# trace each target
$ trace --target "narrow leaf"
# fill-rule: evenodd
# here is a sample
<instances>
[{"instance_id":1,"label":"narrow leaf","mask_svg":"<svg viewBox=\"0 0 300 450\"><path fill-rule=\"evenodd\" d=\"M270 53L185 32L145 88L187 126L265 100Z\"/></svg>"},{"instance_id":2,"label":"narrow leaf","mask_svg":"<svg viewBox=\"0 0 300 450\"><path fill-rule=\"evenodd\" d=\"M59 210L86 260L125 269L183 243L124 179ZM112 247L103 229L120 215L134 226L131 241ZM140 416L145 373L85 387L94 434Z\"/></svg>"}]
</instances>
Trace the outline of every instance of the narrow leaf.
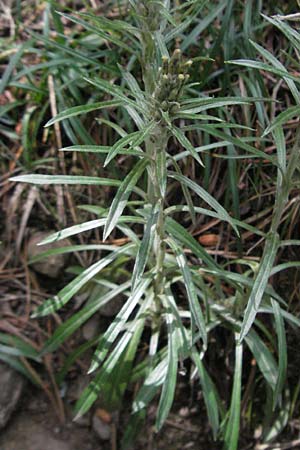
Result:
<instances>
[{"instance_id":1,"label":"narrow leaf","mask_svg":"<svg viewBox=\"0 0 300 450\"><path fill-rule=\"evenodd\" d=\"M226 428L224 444L224 450L237 450L238 446L240 423L241 395L242 369L243 349L242 345L237 343L235 353L235 366L233 388L228 422Z\"/></svg>"},{"instance_id":2,"label":"narrow leaf","mask_svg":"<svg viewBox=\"0 0 300 450\"><path fill-rule=\"evenodd\" d=\"M151 210L150 214L144 233L142 241L140 244L135 263L132 276L132 290L134 293L137 284L140 280L144 272L148 259L151 248L153 243L159 210L159 206L157 205Z\"/></svg>"},{"instance_id":3,"label":"narrow leaf","mask_svg":"<svg viewBox=\"0 0 300 450\"><path fill-rule=\"evenodd\" d=\"M145 169L148 164L148 160L144 159L139 161L125 178L121 184L112 203L110 208L105 226L104 233L104 239L105 241L115 226L126 205L128 199L134 187L141 176Z\"/></svg>"},{"instance_id":4,"label":"narrow leaf","mask_svg":"<svg viewBox=\"0 0 300 450\"><path fill-rule=\"evenodd\" d=\"M204 365L197 350L193 347L192 353L192 357L195 364L197 368L202 389L204 399L209 420L210 424L212 428L214 439L216 440L219 428L219 417L218 398L216 394L216 388L207 371L206 370Z\"/></svg>"},{"instance_id":5,"label":"narrow leaf","mask_svg":"<svg viewBox=\"0 0 300 450\"><path fill-rule=\"evenodd\" d=\"M275 323L275 327L278 343L278 375L275 388L273 405L273 409L275 409L285 385L287 373L287 348L286 335L283 317L281 313L281 309L277 301L271 299L272 307L273 307Z\"/></svg>"},{"instance_id":6,"label":"narrow leaf","mask_svg":"<svg viewBox=\"0 0 300 450\"><path fill-rule=\"evenodd\" d=\"M102 259L93 264L82 272L66 286L56 295L52 298L50 298L37 308L32 317L37 317L44 316L48 314L56 311L65 305L81 288L104 268L108 265L121 254L125 253L129 250L135 246L131 243L119 248Z\"/></svg>"},{"instance_id":7,"label":"narrow leaf","mask_svg":"<svg viewBox=\"0 0 300 450\"><path fill-rule=\"evenodd\" d=\"M172 313L168 312L165 315L165 319L167 324L168 334L168 342L167 365L167 370L163 385L160 399L157 411L156 422L156 430L159 431L167 418L171 408L174 398L176 383L177 376L178 358L178 347L177 336L174 317Z\"/></svg>"},{"instance_id":8,"label":"narrow leaf","mask_svg":"<svg viewBox=\"0 0 300 450\"><path fill-rule=\"evenodd\" d=\"M266 242L264 251L260 265L259 270L255 279L249 298L244 316L240 337L241 342L247 334L251 327L254 321L260 305L261 301L266 289L268 281L276 256L279 243L279 239L278 235L274 233Z\"/></svg>"},{"instance_id":9,"label":"narrow leaf","mask_svg":"<svg viewBox=\"0 0 300 450\"><path fill-rule=\"evenodd\" d=\"M195 148L194 147L185 135L180 129L173 125L169 125L168 127L172 134L185 149L188 150L193 157L199 164L203 166L203 163Z\"/></svg>"},{"instance_id":10,"label":"narrow leaf","mask_svg":"<svg viewBox=\"0 0 300 450\"><path fill-rule=\"evenodd\" d=\"M86 176L58 175L49 175L29 174L27 175L22 175L10 178L10 181L23 182L40 185L60 184L77 185L93 185L116 186L120 186L121 182L119 180L115 180L107 178L91 177Z\"/></svg>"},{"instance_id":11,"label":"narrow leaf","mask_svg":"<svg viewBox=\"0 0 300 450\"><path fill-rule=\"evenodd\" d=\"M258 61L240 59L238 60L230 61L226 61L226 63L231 64L237 65L244 66L248 68L254 68L260 70L266 71L280 76L284 78L288 78L293 80L296 82L300 83L300 77L292 75L283 70L276 68L271 65Z\"/></svg>"},{"instance_id":12,"label":"narrow leaf","mask_svg":"<svg viewBox=\"0 0 300 450\"><path fill-rule=\"evenodd\" d=\"M108 303L112 299L123 292L130 287L130 281L129 281L106 293L87 305L65 322L64 322L58 327L54 333L46 343L42 351L42 354L55 351L65 340L69 337L81 326L104 305Z\"/></svg>"},{"instance_id":13,"label":"narrow leaf","mask_svg":"<svg viewBox=\"0 0 300 450\"><path fill-rule=\"evenodd\" d=\"M182 273L184 281L185 289L186 289L191 313L200 332L201 337L203 342L204 350L207 348L207 336L205 320L199 303L192 277L187 261L184 254L182 250L176 242L172 239L168 237L167 242L170 247L174 252L176 256L177 263Z\"/></svg>"},{"instance_id":14,"label":"narrow leaf","mask_svg":"<svg viewBox=\"0 0 300 450\"><path fill-rule=\"evenodd\" d=\"M48 127L55 123L78 115L85 114L92 111L111 107L116 107L121 105L120 101L113 100L109 100L109 101L98 102L90 104L77 106L73 107L70 108L61 112L47 122L44 126L44 127Z\"/></svg>"},{"instance_id":15,"label":"narrow leaf","mask_svg":"<svg viewBox=\"0 0 300 450\"><path fill-rule=\"evenodd\" d=\"M300 106L298 105L286 109L277 116L271 124L267 127L262 136L263 137L264 137L271 132L276 128L284 124L294 117L299 117L300 111Z\"/></svg>"},{"instance_id":16,"label":"narrow leaf","mask_svg":"<svg viewBox=\"0 0 300 450\"><path fill-rule=\"evenodd\" d=\"M89 374L96 370L105 358L115 340L123 329L128 319L138 304L141 298L144 294L151 281L151 278L148 278L141 281L138 287L132 295L128 299L117 315L116 317L102 337L96 350L93 356L93 360L90 368L88 372Z\"/></svg>"},{"instance_id":17,"label":"narrow leaf","mask_svg":"<svg viewBox=\"0 0 300 450\"><path fill-rule=\"evenodd\" d=\"M217 213L220 219L227 221L231 225L238 235L240 234L235 224L232 219L224 208L205 190L193 181L183 175L173 172L169 172L169 176L184 184L194 191L194 192L214 209Z\"/></svg>"}]
</instances>

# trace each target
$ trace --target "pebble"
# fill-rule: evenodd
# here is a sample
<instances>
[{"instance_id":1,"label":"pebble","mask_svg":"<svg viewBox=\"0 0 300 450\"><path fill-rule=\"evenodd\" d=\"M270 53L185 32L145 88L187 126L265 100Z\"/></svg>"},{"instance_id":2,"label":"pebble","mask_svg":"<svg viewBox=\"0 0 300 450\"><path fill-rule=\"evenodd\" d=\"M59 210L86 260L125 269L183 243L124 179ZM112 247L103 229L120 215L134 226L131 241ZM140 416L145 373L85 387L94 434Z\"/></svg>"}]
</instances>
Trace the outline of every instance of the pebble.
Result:
<instances>
[{"instance_id":1,"label":"pebble","mask_svg":"<svg viewBox=\"0 0 300 450\"><path fill-rule=\"evenodd\" d=\"M111 426L99 418L97 414L96 413L93 417L92 422L93 429L94 431L101 440L106 441L110 440L111 436Z\"/></svg>"},{"instance_id":2,"label":"pebble","mask_svg":"<svg viewBox=\"0 0 300 450\"><path fill-rule=\"evenodd\" d=\"M0 394L0 429L5 427L16 408L19 401L21 397L24 385L24 380L22 376L11 368L5 364L0 363L0 387L1 385Z\"/></svg>"},{"instance_id":3,"label":"pebble","mask_svg":"<svg viewBox=\"0 0 300 450\"><path fill-rule=\"evenodd\" d=\"M95 315L93 317L86 322L82 329L82 334L85 340L89 341L90 340L96 337L99 333L100 324L100 320L99 316Z\"/></svg>"},{"instance_id":4,"label":"pebble","mask_svg":"<svg viewBox=\"0 0 300 450\"><path fill-rule=\"evenodd\" d=\"M37 272L41 274L46 275L51 278L57 278L61 271L65 266L68 260L69 254L67 253L65 254L51 255L32 264L31 263L31 267ZM61 240L50 244L40 246L36 245L55 231L49 230L45 232L38 231L34 233L29 240L27 245L27 249L28 259L35 257L48 250L56 248L68 246L70 245L70 241L66 239Z\"/></svg>"}]
</instances>

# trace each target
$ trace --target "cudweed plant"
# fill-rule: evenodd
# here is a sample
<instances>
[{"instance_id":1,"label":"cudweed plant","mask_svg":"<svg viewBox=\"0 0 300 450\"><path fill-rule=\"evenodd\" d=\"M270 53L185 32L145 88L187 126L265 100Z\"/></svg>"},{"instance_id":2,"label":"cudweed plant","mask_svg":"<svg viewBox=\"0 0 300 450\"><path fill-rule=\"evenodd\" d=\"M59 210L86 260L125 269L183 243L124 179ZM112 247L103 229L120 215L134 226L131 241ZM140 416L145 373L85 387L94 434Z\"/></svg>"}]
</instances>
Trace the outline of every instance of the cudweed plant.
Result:
<instances>
[{"instance_id":1,"label":"cudweed plant","mask_svg":"<svg viewBox=\"0 0 300 450\"><path fill-rule=\"evenodd\" d=\"M286 349L284 319L299 326L299 321L281 309L282 299L268 284L280 240L278 234L280 218L288 196L294 163L292 158L287 169L283 167L284 149L279 150L277 159L252 146L246 138L235 138L227 131L240 125L225 122L217 115L207 115L207 110L221 111L228 105L246 105L253 99L238 97L215 98L202 95L190 81L190 71L194 62L182 54L179 38L201 12L205 2L188 1L179 5L170 1L130 1L130 21L112 20L86 13L78 16L61 15L97 34L130 55L132 66L138 66L141 77L135 78L132 72L120 66L121 85L96 77L85 79L99 92L109 95L112 99L67 109L49 121L47 125L85 113L106 108L118 107L132 119L135 131L129 133L119 126L106 120L121 137L112 147L93 145L74 145L61 151L105 154L104 167L122 153L133 158L132 168L123 180L84 176L46 175L20 175L13 180L39 184L82 184L118 187L108 211L99 218L64 229L50 236L40 244L48 243L104 226L103 240L107 240L116 227L130 241L120 248L110 243L62 248L60 252L101 249L106 255L81 272L54 297L49 299L36 310L35 317L54 313L66 305L79 290L96 277L102 291L59 327L45 345L44 353L54 351L97 311L111 300L121 294L126 298L122 308L103 335L99 336L89 371L93 378L76 405L77 417L86 413L99 396L109 401L111 408L118 408L129 382L140 380L141 386L134 400L132 417L123 441L124 448L128 446L145 413L146 408L159 391L160 395L156 419L156 429L161 430L173 403L179 366L183 367L187 357L191 360L199 378L211 428L215 439L222 438L225 450L235 450L238 445L241 404L243 352L245 345L256 360L265 384L272 415L278 405L288 405L288 394L284 387L286 376ZM208 146L194 147L187 134L195 129L242 149L248 157L263 158L278 167L278 194L286 182L283 193L277 195L277 209L268 235L245 223L232 218L219 202L200 185L182 174L180 161L186 158L195 159L201 173L202 160L200 155ZM232 273L218 264L174 217L187 212L193 222L199 213L227 222L238 236L240 227L266 239L265 253L253 279L248 269L244 274ZM219 327L231 331L235 345L235 365L231 401L227 410L207 369L206 358L210 335ZM123 284L117 284L100 276L123 256L132 273ZM275 361L276 346L261 322L256 319L257 312L269 313L274 319L274 325L278 335L279 363ZM180 185L187 205L168 205L167 196L174 181ZM149 352L140 363L135 363L138 347L147 329ZM232 287L232 297L227 299L219 286L222 279ZM253 327L254 323L259 326L269 341L267 345ZM174 140L185 150L175 155L171 152ZM276 436L271 418L266 440ZM194 206L192 195L200 198L207 208ZM131 194L141 197L139 201L130 202ZM132 215L123 214L128 209L136 205ZM214 286L207 281L207 275L214 276ZM90 205L88 211L100 212L98 207ZM136 231L139 226L144 230L140 239ZM187 257L185 249L193 253L193 261ZM186 302L179 293L182 286L185 291ZM219 147L219 143L214 141L209 148ZM250 61L239 63L252 67ZM284 76L292 80L285 71ZM272 131L271 125L266 132Z\"/></svg>"}]
</instances>

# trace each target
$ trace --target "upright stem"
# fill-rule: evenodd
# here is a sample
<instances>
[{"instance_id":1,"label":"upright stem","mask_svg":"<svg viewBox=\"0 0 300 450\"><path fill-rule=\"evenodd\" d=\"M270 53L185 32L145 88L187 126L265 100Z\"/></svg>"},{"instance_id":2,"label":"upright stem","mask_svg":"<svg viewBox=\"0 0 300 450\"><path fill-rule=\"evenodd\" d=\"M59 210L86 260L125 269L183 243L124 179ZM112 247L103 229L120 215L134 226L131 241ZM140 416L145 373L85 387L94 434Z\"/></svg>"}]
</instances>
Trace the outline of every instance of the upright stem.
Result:
<instances>
[{"instance_id":1,"label":"upright stem","mask_svg":"<svg viewBox=\"0 0 300 450\"><path fill-rule=\"evenodd\" d=\"M164 213L165 195L161 192L159 176L160 172L157 166L158 157L162 152L166 152L168 139L168 135L164 126L158 121L154 130L146 141L146 152L151 161L148 172L148 200L152 207L159 207L156 230L153 247L153 255L156 261L156 273L154 283L154 289L156 309L157 314L160 310L161 306L159 296L163 293L164 285L164 275L163 271L165 256L165 222ZM149 29L143 31L142 36L143 40L142 59L141 63L143 71L143 78L146 96L150 98L154 96L156 85L155 86L156 75L156 60L154 36L154 30ZM159 20L156 21L159 25Z\"/></svg>"},{"instance_id":2,"label":"upright stem","mask_svg":"<svg viewBox=\"0 0 300 450\"><path fill-rule=\"evenodd\" d=\"M165 256L165 218L164 214L165 196L161 191L160 187L159 172L157 165L158 157L159 153L166 152L168 137L164 128L158 124L146 145L146 150L151 159L151 163L149 169L148 198L152 208L156 207L159 209L153 248L153 255L156 261L156 273L154 283L154 288L156 307L158 311L160 308L160 304L159 295L163 293L164 285L164 275L163 271Z\"/></svg>"}]
</instances>

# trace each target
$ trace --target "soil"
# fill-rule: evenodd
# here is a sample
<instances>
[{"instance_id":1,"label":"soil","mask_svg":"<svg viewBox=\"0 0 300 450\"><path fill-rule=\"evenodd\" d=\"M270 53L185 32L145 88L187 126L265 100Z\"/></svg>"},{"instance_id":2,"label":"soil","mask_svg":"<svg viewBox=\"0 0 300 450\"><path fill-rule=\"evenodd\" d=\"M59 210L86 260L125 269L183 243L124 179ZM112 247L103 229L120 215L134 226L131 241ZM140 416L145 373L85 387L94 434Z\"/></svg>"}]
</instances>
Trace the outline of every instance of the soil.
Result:
<instances>
[{"instance_id":1,"label":"soil","mask_svg":"<svg viewBox=\"0 0 300 450\"><path fill-rule=\"evenodd\" d=\"M0 450L119 450L119 445L111 441L103 442L96 434L89 423L85 420L81 425L72 421L71 411L67 411L67 419L65 424L61 424L43 392L28 385L22 400L7 426L0 434ZM155 414L154 405L149 411L147 422L132 450L220 450L218 444L212 442L205 418L201 419L195 411L182 407L170 415L162 431L156 434L152 425ZM128 413L124 413L121 417L117 429L117 441L121 436L128 417Z\"/></svg>"},{"instance_id":2,"label":"soil","mask_svg":"<svg viewBox=\"0 0 300 450\"><path fill-rule=\"evenodd\" d=\"M107 450L111 448L107 443L101 443L95 434L89 427L81 427L73 422L69 416L64 425L61 425L56 415L41 391L32 389L28 387L27 391L17 411L16 410L8 425L1 433L0 438L0 450Z\"/></svg>"}]
</instances>

